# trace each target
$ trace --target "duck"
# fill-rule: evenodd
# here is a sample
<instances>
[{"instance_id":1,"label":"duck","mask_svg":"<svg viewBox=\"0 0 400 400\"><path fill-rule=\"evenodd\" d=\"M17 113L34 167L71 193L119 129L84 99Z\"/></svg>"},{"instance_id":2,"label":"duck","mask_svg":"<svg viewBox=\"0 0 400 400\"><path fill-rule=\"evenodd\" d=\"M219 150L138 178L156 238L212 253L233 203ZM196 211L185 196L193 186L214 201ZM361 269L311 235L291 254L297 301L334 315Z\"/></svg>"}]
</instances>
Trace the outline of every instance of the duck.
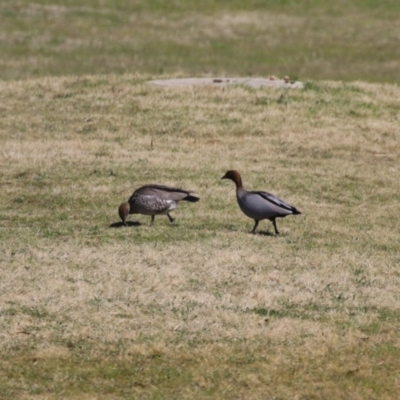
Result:
<instances>
[{"instance_id":1,"label":"duck","mask_svg":"<svg viewBox=\"0 0 400 400\"><path fill-rule=\"evenodd\" d=\"M288 215L297 215L302 213L298 209L290 205L278 197L270 193L262 191L247 191L243 186L240 174L235 170L228 170L221 179L228 179L233 181L236 185L236 194L238 205L244 214L255 221L255 223L251 233L254 233L260 221L266 219L270 220L273 224L276 236L280 234L279 233L276 222L276 218L282 218Z\"/></svg>"},{"instance_id":2,"label":"duck","mask_svg":"<svg viewBox=\"0 0 400 400\"><path fill-rule=\"evenodd\" d=\"M201 198L191 195L192 191L179 188L156 184L147 184L135 190L127 202L122 203L118 208L118 212L123 224L126 225L126 220L129 214L141 214L151 216L151 226L153 223L156 215L167 215L171 225L174 220L169 213L176 209L179 201L197 202Z\"/></svg>"}]
</instances>

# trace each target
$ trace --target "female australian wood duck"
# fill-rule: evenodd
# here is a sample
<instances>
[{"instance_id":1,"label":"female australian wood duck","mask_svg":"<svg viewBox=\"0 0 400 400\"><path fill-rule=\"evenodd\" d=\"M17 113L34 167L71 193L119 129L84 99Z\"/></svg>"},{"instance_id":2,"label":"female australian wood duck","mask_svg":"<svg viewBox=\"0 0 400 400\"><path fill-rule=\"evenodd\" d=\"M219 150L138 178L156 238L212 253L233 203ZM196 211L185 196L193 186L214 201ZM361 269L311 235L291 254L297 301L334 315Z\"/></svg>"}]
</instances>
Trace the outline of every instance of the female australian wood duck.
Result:
<instances>
[{"instance_id":1,"label":"female australian wood duck","mask_svg":"<svg viewBox=\"0 0 400 400\"><path fill-rule=\"evenodd\" d=\"M124 225L128 214L136 214L151 215L151 225L154 221L155 215L167 215L171 224L174 220L169 213L175 209L179 201L198 202L199 198L192 195L190 191L184 189L154 184L149 184L141 187L134 191L134 192L127 202L123 203L119 206L119 215Z\"/></svg>"},{"instance_id":2,"label":"female australian wood duck","mask_svg":"<svg viewBox=\"0 0 400 400\"><path fill-rule=\"evenodd\" d=\"M243 213L250 218L254 219L255 224L251 232L254 234L260 220L269 219L274 224L275 234L279 234L276 223L276 218L281 218L293 214L301 214L301 212L274 195L270 193L261 191L249 191L245 190L242 184L242 180L240 174L234 170L230 170L220 179L231 179L236 185L236 195L239 206Z\"/></svg>"}]
</instances>

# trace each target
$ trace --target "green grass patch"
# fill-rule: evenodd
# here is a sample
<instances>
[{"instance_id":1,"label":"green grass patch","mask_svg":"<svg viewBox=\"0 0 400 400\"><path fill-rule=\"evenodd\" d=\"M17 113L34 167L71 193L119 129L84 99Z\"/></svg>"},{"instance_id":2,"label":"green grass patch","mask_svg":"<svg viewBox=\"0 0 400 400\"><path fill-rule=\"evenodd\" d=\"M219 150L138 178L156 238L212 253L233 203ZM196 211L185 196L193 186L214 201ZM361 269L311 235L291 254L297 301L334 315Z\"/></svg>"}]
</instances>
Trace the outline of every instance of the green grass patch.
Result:
<instances>
[{"instance_id":1,"label":"green grass patch","mask_svg":"<svg viewBox=\"0 0 400 400\"><path fill-rule=\"evenodd\" d=\"M377 82L397 82L398 74L397 40L398 30L397 17L400 7L397 1L358 0L329 2L320 0L296 1L243 1L161 1L88 1L83 5L77 1L62 2L53 0L31 2L6 0L0 6L3 19L0 30L2 39L0 43L2 79L8 80L50 76L81 76L89 74L119 74L137 72L149 75L192 75L253 76L287 75L305 81L316 79L365 80Z\"/></svg>"}]
</instances>

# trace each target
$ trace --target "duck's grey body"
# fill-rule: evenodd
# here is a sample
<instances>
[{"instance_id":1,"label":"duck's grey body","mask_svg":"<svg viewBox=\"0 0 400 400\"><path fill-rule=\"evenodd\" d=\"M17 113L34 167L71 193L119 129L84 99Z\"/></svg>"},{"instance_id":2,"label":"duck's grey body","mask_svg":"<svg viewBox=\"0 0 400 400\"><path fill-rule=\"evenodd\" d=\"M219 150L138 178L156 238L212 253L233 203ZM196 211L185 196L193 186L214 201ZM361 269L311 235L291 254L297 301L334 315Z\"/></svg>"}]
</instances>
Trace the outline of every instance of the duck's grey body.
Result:
<instances>
[{"instance_id":1,"label":"duck's grey body","mask_svg":"<svg viewBox=\"0 0 400 400\"><path fill-rule=\"evenodd\" d=\"M241 188L237 192L237 200L240 207L244 214L250 218L257 220L269 219L279 217L284 217L291 214L295 214L297 210L273 194L266 192L247 191Z\"/></svg>"},{"instance_id":2,"label":"duck's grey body","mask_svg":"<svg viewBox=\"0 0 400 400\"><path fill-rule=\"evenodd\" d=\"M276 218L282 218L288 215L292 215L301 214L301 212L278 197L270 193L262 191L248 191L244 189L240 175L237 171L228 171L222 179L231 179L236 185L236 197L240 208L244 214L255 221L255 224L252 231L254 233L258 225L259 221L267 219L273 222L275 233L279 234L276 224Z\"/></svg>"},{"instance_id":3,"label":"duck's grey body","mask_svg":"<svg viewBox=\"0 0 400 400\"><path fill-rule=\"evenodd\" d=\"M140 214L152 216L152 223L153 223L155 215L167 215L171 223L175 220L168 214L176 208L179 201L197 202L200 198L191 195L191 191L179 188L155 184L151 184L140 187L136 190L129 199L127 203L122 203L119 209L119 214L124 224L128 214Z\"/></svg>"}]
</instances>

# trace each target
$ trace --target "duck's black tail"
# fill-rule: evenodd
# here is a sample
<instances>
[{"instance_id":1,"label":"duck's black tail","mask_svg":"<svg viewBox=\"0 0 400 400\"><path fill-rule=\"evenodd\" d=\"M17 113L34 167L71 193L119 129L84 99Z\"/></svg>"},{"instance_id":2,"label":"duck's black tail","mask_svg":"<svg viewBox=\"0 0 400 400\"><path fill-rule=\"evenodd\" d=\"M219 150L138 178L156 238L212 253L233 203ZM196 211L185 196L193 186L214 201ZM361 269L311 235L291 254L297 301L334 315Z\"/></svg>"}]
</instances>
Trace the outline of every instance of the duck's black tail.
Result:
<instances>
[{"instance_id":1,"label":"duck's black tail","mask_svg":"<svg viewBox=\"0 0 400 400\"><path fill-rule=\"evenodd\" d=\"M192 195L188 195L187 197L183 199L183 200L191 202L196 202L200 200L201 199L197 197Z\"/></svg>"}]
</instances>

